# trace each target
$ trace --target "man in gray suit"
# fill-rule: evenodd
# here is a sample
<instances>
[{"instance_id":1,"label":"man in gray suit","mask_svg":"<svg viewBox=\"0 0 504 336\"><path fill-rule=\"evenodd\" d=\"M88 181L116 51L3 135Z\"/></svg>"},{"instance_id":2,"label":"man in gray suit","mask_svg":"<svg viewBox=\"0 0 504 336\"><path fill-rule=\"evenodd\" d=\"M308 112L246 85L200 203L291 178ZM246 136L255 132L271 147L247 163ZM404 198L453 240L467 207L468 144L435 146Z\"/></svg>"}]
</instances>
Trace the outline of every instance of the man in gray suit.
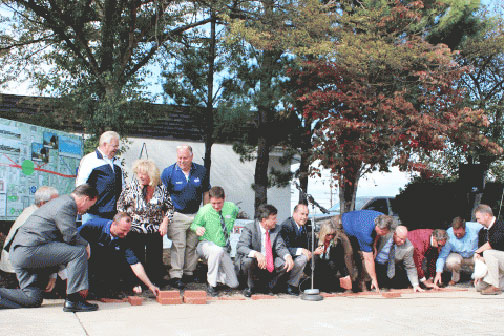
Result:
<instances>
[{"instance_id":1,"label":"man in gray suit","mask_svg":"<svg viewBox=\"0 0 504 336\"><path fill-rule=\"evenodd\" d=\"M418 276L413 257L414 247L411 242L407 239L408 229L404 226L398 226L395 231L379 238L377 245L377 251L375 259L376 263L376 272L379 284L385 288L404 288L408 286L406 276L412 286L415 292L424 292L419 286Z\"/></svg>"},{"instance_id":2,"label":"man in gray suit","mask_svg":"<svg viewBox=\"0 0 504 336\"><path fill-rule=\"evenodd\" d=\"M10 249L10 260L15 270L19 283L20 289L0 289L0 308L40 307L43 299L42 294L46 285L49 274L54 272L62 265L66 266L67 274L67 297L62 310L70 312L93 311L98 309L98 305L89 303L85 299L88 290L87 241L78 234L76 223L76 214L83 214L97 201L97 190L85 184L78 187L69 195L63 195L42 206L29 217L26 222L17 232Z\"/></svg>"},{"instance_id":3,"label":"man in gray suit","mask_svg":"<svg viewBox=\"0 0 504 336\"><path fill-rule=\"evenodd\" d=\"M240 236L237 246L237 254L235 262L238 269L246 275L248 287L242 292L246 297L250 297L256 289L256 282L253 278L257 278L268 285L268 290L272 290L276 284L279 277L287 272L302 272L303 268L295 266L293 259L280 234L280 228L276 228L277 218L277 210L274 206L266 204L258 207L255 222L245 226Z\"/></svg>"}]
</instances>

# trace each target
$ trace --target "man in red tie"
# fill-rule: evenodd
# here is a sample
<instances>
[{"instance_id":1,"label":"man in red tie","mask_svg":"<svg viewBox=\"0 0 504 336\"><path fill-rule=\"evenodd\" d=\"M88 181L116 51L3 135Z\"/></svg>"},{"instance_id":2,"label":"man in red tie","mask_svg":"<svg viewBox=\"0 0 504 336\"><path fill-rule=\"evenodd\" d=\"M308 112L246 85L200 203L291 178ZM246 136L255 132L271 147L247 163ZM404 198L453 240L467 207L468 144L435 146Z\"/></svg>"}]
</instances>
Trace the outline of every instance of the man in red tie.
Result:
<instances>
[{"instance_id":1,"label":"man in red tie","mask_svg":"<svg viewBox=\"0 0 504 336\"><path fill-rule=\"evenodd\" d=\"M256 215L256 221L244 227L237 245L237 253L235 262L238 270L246 275L247 279L247 287L243 293L246 297L250 297L259 287L255 279L267 286L267 292L273 290L279 277L286 272L302 272L303 269L295 266L293 259L282 238L279 233L280 229L276 227L277 219L277 210L273 205L266 204L258 207Z\"/></svg>"}]
</instances>

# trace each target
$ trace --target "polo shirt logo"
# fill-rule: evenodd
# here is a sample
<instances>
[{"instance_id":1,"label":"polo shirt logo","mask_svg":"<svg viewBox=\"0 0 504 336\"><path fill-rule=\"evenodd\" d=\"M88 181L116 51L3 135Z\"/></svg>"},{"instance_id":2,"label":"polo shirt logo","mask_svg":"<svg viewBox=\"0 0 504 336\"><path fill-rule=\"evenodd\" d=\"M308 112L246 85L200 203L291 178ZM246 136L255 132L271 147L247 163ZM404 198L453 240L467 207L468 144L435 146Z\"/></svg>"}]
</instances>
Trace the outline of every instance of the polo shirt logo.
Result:
<instances>
[{"instance_id":1,"label":"polo shirt logo","mask_svg":"<svg viewBox=\"0 0 504 336\"><path fill-rule=\"evenodd\" d=\"M178 182L175 182L175 184L182 184L184 183L180 181L176 181Z\"/></svg>"},{"instance_id":2,"label":"polo shirt logo","mask_svg":"<svg viewBox=\"0 0 504 336\"><path fill-rule=\"evenodd\" d=\"M196 183L200 182L200 179L199 178L195 178L194 181Z\"/></svg>"}]
</instances>

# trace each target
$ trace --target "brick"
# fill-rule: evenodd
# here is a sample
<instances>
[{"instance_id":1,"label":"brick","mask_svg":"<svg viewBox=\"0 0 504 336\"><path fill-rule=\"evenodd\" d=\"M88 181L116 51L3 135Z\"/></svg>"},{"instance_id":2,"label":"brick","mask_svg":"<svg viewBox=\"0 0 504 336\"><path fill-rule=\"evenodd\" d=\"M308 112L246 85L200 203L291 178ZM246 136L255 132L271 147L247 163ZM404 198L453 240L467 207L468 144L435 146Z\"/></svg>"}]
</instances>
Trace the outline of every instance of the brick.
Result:
<instances>
[{"instance_id":1,"label":"brick","mask_svg":"<svg viewBox=\"0 0 504 336\"><path fill-rule=\"evenodd\" d=\"M141 306L143 302L143 298L142 297L134 296L129 296L127 299L131 306Z\"/></svg>"},{"instance_id":2,"label":"brick","mask_svg":"<svg viewBox=\"0 0 504 336\"><path fill-rule=\"evenodd\" d=\"M394 298L401 297L401 293L395 292L384 292L380 295L382 295L382 297L389 298Z\"/></svg>"},{"instance_id":3,"label":"brick","mask_svg":"<svg viewBox=\"0 0 504 336\"><path fill-rule=\"evenodd\" d=\"M207 299L202 297L185 297L184 295L184 303L191 304L205 304L207 303Z\"/></svg>"},{"instance_id":4,"label":"brick","mask_svg":"<svg viewBox=\"0 0 504 336\"><path fill-rule=\"evenodd\" d=\"M340 286L342 289L346 289L348 290L352 289L352 281L349 275L345 277L341 277L339 280L340 284Z\"/></svg>"},{"instance_id":5,"label":"brick","mask_svg":"<svg viewBox=\"0 0 504 336\"><path fill-rule=\"evenodd\" d=\"M158 298L157 301L161 304L165 305L166 304L182 304L182 300L180 296L177 298Z\"/></svg>"},{"instance_id":6,"label":"brick","mask_svg":"<svg viewBox=\"0 0 504 336\"><path fill-rule=\"evenodd\" d=\"M336 293L330 293L322 292L319 294L323 297L333 297L340 296L340 294Z\"/></svg>"},{"instance_id":7,"label":"brick","mask_svg":"<svg viewBox=\"0 0 504 336\"><path fill-rule=\"evenodd\" d=\"M206 298L207 296L207 295L206 291L188 290L187 289L184 293L184 298Z\"/></svg>"},{"instance_id":8,"label":"brick","mask_svg":"<svg viewBox=\"0 0 504 336\"><path fill-rule=\"evenodd\" d=\"M273 295L267 295L260 294L256 294L251 296L251 298L254 300L271 299L277 299L277 297Z\"/></svg>"},{"instance_id":9,"label":"brick","mask_svg":"<svg viewBox=\"0 0 504 336\"><path fill-rule=\"evenodd\" d=\"M126 298L121 299L107 298L99 298L98 301L108 303L116 303L125 302L129 300Z\"/></svg>"},{"instance_id":10,"label":"brick","mask_svg":"<svg viewBox=\"0 0 504 336\"><path fill-rule=\"evenodd\" d=\"M160 291L159 298L164 298L162 299L171 298L180 298L180 291L176 290L172 290L170 291Z\"/></svg>"}]
</instances>

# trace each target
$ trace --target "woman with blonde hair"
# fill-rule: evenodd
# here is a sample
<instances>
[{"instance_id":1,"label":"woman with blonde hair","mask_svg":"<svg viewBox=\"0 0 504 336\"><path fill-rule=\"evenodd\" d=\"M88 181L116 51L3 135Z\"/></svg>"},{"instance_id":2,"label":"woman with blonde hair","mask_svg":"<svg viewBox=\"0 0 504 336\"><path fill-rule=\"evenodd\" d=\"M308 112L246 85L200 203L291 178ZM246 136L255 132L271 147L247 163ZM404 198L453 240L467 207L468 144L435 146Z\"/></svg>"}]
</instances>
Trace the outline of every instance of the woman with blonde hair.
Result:
<instances>
[{"instance_id":1,"label":"woman with blonde hair","mask_svg":"<svg viewBox=\"0 0 504 336\"><path fill-rule=\"evenodd\" d=\"M337 235L337 227L333 220L326 220L321 224L318 236L318 246L314 252L314 261L315 265L314 276L316 287L322 291L330 292L334 291L341 290L339 278L344 277L349 277L349 273L345 265L343 248L342 244Z\"/></svg>"},{"instance_id":2,"label":"woman with blonde hair","mask_svg":"<svg viewBox=\"0 0 504 336\"><path fill-rule=\"evenodd\" d=\"M163 237L167 232L168 226L172 219L174 210L169 193L166 188L161 182L160 175L160 171L153 161L149 160L136 160L133 165L132 170L135 176L121 194L118 203L118 211L128 213L132 220L131 230L128 234L127 238L134 253L144 266L148 277L158 286L160 286L164 275L164 267L162 258L163 248ZM137 287L135 291L138 292L141 290Z\"/></svg>"}]
</instances>

